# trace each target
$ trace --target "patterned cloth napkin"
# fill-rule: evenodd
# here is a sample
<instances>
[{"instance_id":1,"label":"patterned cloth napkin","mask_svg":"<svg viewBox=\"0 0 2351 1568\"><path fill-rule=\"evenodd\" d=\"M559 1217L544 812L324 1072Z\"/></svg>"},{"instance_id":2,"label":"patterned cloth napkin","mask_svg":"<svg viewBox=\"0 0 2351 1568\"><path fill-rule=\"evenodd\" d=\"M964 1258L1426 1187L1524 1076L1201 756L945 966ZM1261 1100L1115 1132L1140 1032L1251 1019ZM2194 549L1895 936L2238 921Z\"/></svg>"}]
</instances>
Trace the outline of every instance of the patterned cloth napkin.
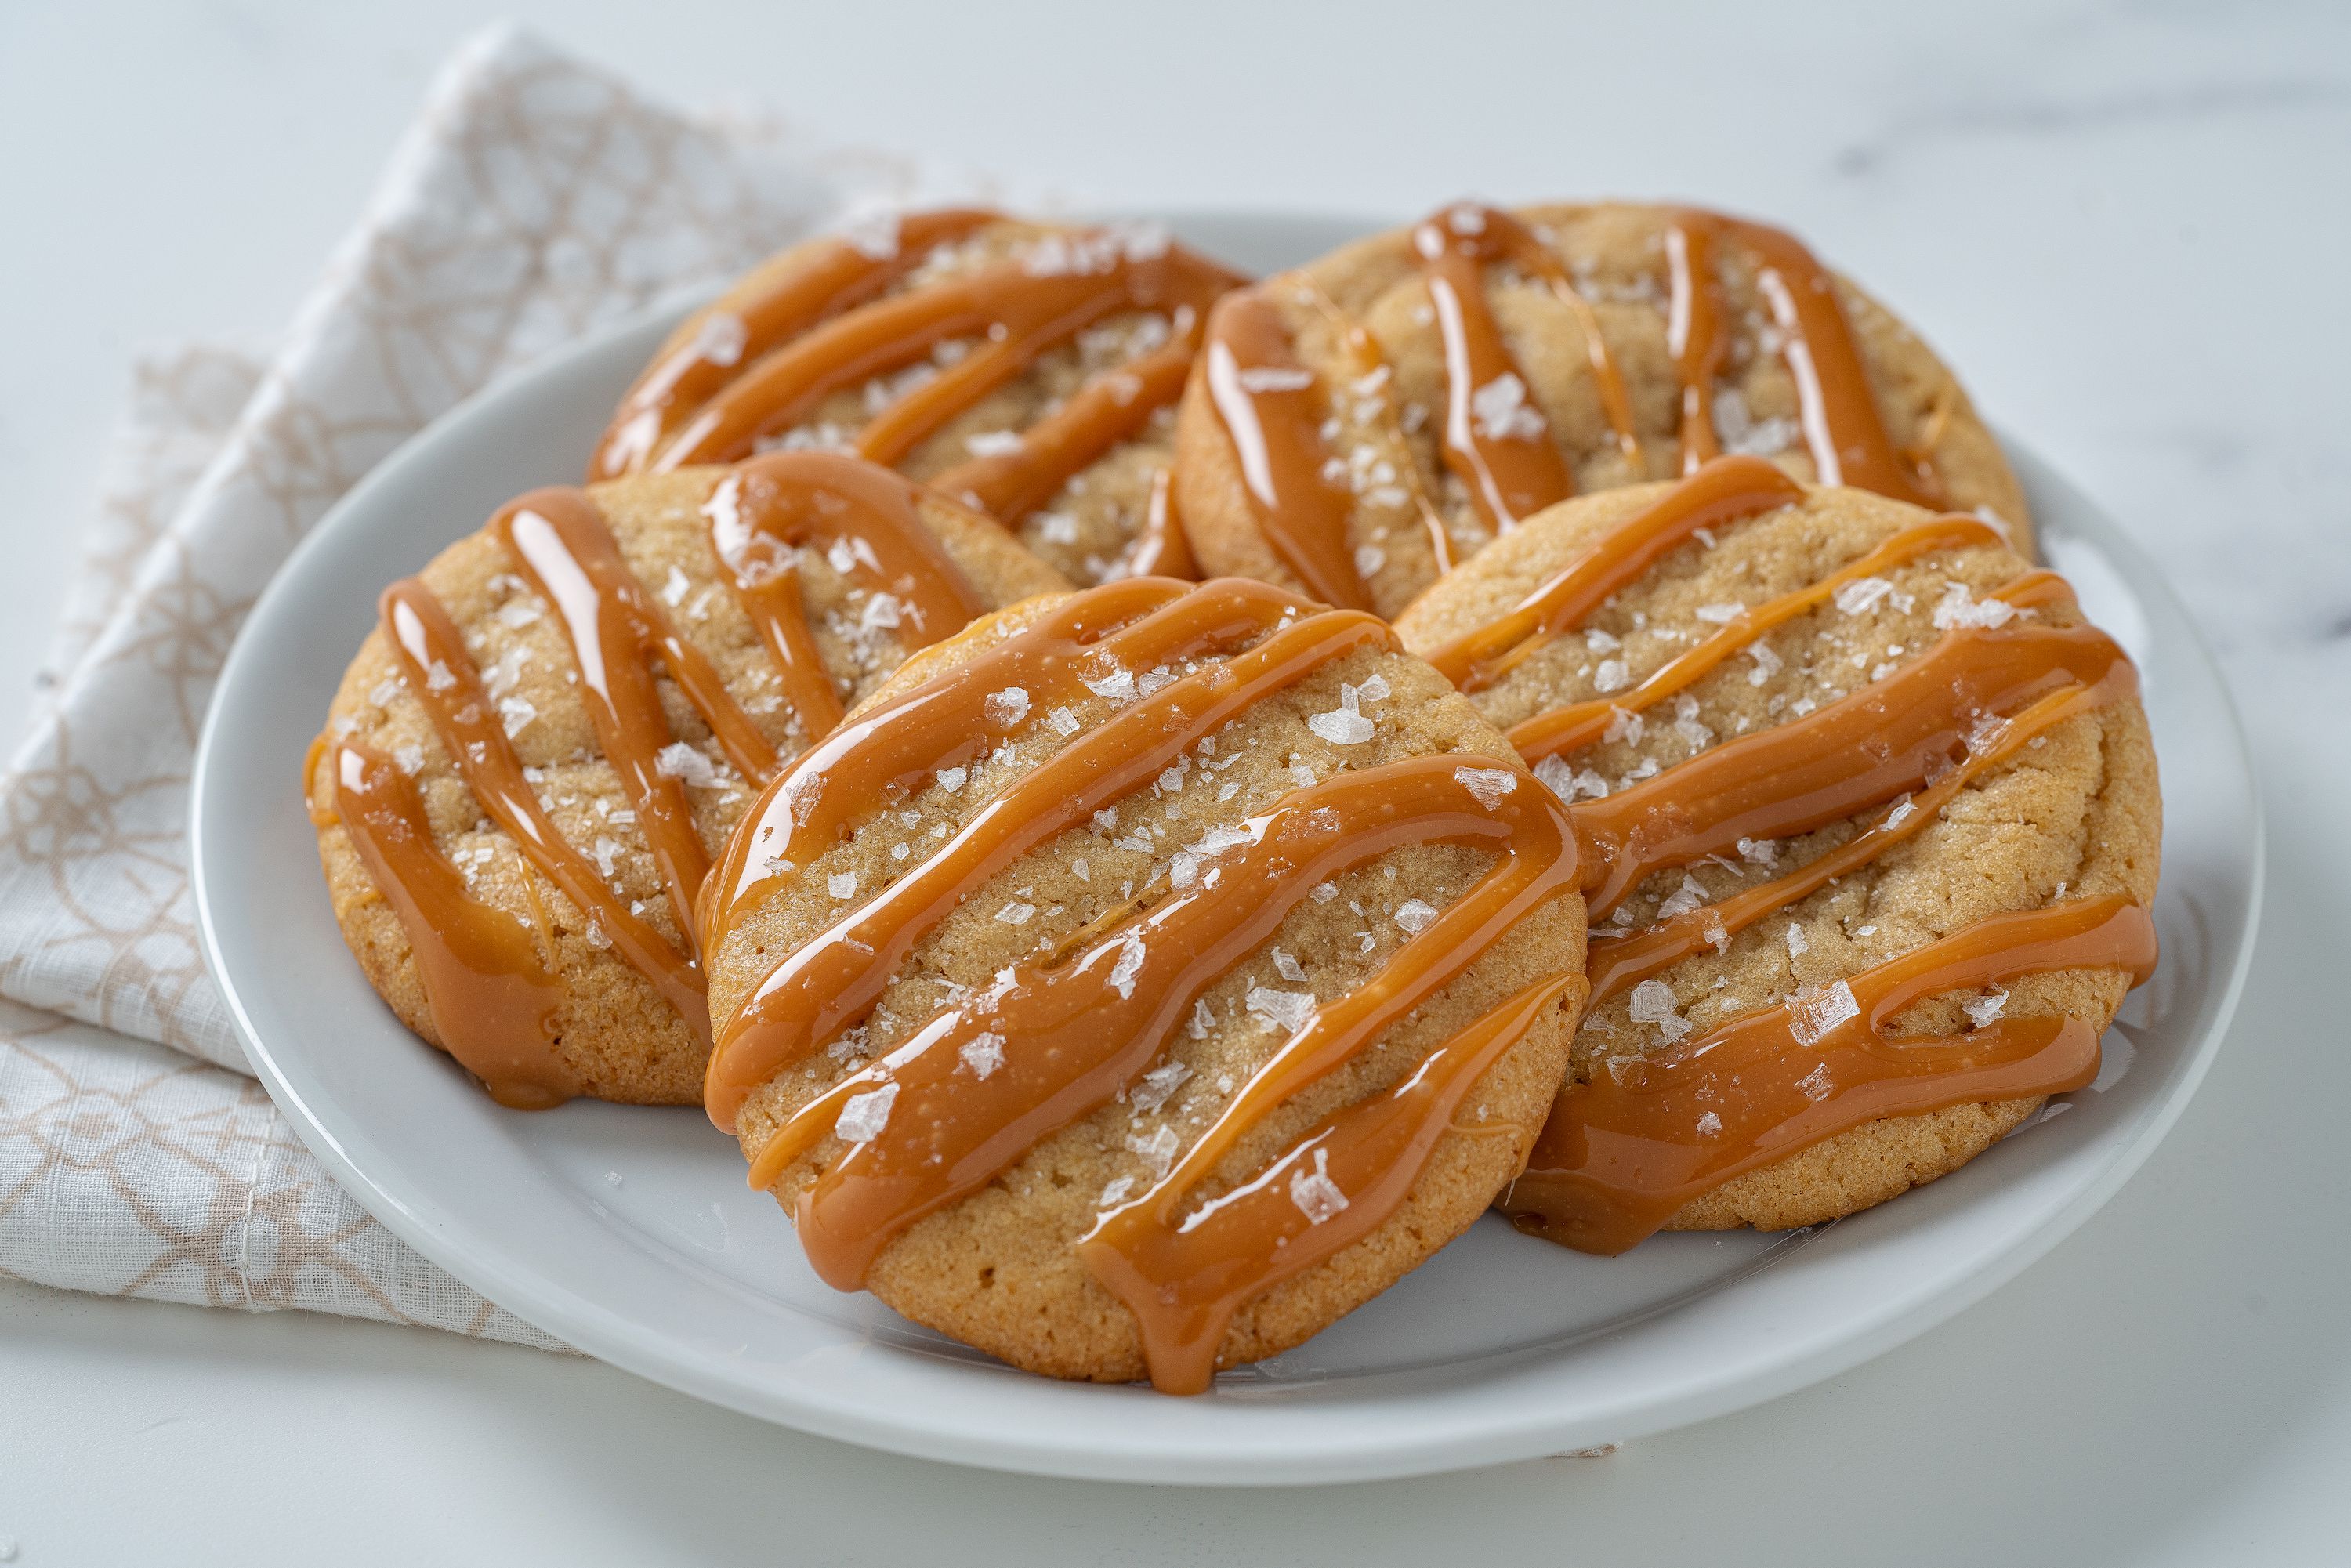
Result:
<instances>
[{"instance_id":1,"label":"patterned cloth napkin","mask_svg":"<svg viewBox=\"0 0 2351 1568\"><path fill-rule=\"evenodd\" d=\"M362 475L423 423L505 371L684 287L722 277L852 209L927 196L912 171L872 157L812 151L771 126L682 116L520 34L502 29L472 41L446 67L353 232L272 356L198 348L144 363L58 636L49 701L0 779L0 1274L78 1290L249 1309L304 1307L550 1345L554 1343L409 1251L334 1185L254 1080L197 946L183 833L193 749L215 675L247 608L298 539Z\"/></svg>"}]
</instances>

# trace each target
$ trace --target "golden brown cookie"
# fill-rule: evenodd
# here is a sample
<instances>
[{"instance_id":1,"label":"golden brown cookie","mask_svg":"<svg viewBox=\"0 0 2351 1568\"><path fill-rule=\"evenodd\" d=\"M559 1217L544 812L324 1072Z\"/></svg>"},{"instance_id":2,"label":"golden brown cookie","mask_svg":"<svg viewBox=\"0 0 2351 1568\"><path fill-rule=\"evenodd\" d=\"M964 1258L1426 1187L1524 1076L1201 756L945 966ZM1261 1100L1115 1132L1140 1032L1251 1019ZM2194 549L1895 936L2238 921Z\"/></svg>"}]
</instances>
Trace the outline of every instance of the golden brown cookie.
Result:
<instances>
[{"instance_id":1,"label":"golden brown cookie","mask_svg":"<svg viewBox=\"0 0 2351 1568\"><path fill-rule=\"evenodd\" d=\"M1175 409L1213 299L1244 279L1144 225L1076 228L1017 221L981 210L946 210L879 218L780 252L679 326L622 402L590 466L590 479L806 447L853 451L952 494L1006 523L1042 559L1081 583L1151 571L1191 576L1190 558L1168 500Z\"/></svg>"},{"instance_id":2,"label":"golden brown cookie","mask_svg":"<svg viewBox=\"0 0 2351 1568\"><path fill-rule=\"evenodd\" d=\"M2063 579L2033 569L1991 527L1848 488L1804 488L1759 459L1720 458L1687 481L1610 490L1540 512L1435 586L1397 622L1406 644L1452 676L1571 807L1593 862L1592 1000L1575 1041L1573 1074L1526 1176L1503 1201L1528 1226L1592 1251L1618 1251L1656 1228L1790 1228L1852 1213L1959 1167L2054 1093L2095 1075L2097 1040L2130 984L2151 966L2160 826L2156 763L2129 661L2083 617Z\"/></svg>"},{"instance_id":3,"label":"golden brown cookie","mask_svg":"<svg viewBox=\"0 0 2351 1568\"><path fill-rule=\"evenodd\" d=\"M1278 1353L1371 1298L1466 1228L1516 1171L1558 1084L1581 989L1581 870L1563 811L1510 757L1504 738L1372 616L1316 609L1268 584L1134 579L1000 612L908 662L823 747L770 788L731 840L709 896L714 1017L721 1020L708 1104L788 1210L820 1275L1023 1367L1067 1377L1204 1388L1213 1370Z\"/></svg>"},{"instance_id":4,"label":"golden brown cookie","mask_svg":"<svg viewBox=\"0 0 2351 1568\"><path fill-rule=\"evenodd\" d=\"M1569 496L1679 475L1718 453L1766 455L1802 480L1848 484L1945 509L1986 511L2030 554L2024 499L1998 446L1950 372L1907 328L1848 281L1827 273L1793 237L1769 226L1687 208L1625 204L1544 204L1510 212L1463 204L1228 296L1218 308L1179 415L1176 493L1203 568L1301 587L1326 601L1395 614L1433 580L1519 521Z\"/></svg>"},{"instance_id":5,"label":"golden brown cookie","mask_svg":"<svg viewBox=\"0 0 2351 1568\"><path fill-rule=\"evenodd\" d=\"M800 454L529 494L384 595L382 616L343 679L304 779L338 921L371 982L409 1028L455 1055L506 1103L538 1107L577 1094L633 1103L689 1103L698 1098L709 1040L704 980L690 935L701 875L758 789L918 648L954 633L976 615L1068 584L988 520L872 465L830 454Z\"/></svg>"}]
</instances>

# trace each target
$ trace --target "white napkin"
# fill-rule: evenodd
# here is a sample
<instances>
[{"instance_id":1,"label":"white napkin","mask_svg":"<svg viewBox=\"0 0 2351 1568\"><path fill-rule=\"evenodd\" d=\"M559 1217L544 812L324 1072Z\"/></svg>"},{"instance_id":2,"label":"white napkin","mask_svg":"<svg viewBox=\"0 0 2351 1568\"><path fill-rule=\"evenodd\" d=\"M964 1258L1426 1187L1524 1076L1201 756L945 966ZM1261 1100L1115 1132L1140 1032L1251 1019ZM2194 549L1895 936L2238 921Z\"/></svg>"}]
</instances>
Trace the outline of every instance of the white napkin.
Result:
<instances>
[{"instance_id":1,"label":"white napkin","mask_svg":"<svg viewBox=\"0 0 2351 1568\"><path fill-rule=\"evenodd\" d=\"M52 696L0 780L0 1273L73 1289L227 1306L325 1310L553 1344L402 1247L332 1184L254 1081L197 947L186 869L184 826L193 747L218 667L248 606L300 536L366 471L423 423L508 370L686 285L725 277L845 212L915 195L914 173L869 154L816 153L769 128L683 117L522 35L503 29L473 40L445 68L360 221L272 357L193 350L145 363L58 635Z\"/></svg>"}]
</instances>

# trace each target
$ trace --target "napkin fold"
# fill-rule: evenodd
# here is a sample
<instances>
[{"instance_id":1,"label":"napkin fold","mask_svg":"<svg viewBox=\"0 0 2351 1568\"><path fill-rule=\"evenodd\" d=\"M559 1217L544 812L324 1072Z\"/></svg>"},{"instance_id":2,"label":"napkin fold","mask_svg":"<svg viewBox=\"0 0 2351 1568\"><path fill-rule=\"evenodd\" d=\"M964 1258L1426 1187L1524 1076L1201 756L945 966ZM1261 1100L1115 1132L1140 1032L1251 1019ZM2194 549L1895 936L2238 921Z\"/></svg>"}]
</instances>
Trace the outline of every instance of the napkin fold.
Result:
<instances>
[{"instance_id":1,"label":"napkin fold","mask_svg":"<svg viewBox=\"0 0 2351 1568\"><path fill-rule=\"evenodd\" d=\"M681 115L519 31L501 27L466 43L443 70L364 212L272 354L191 348L142 361L51 654L48 697L0 780L0 1273L65 1288L223 1306L322 1310L555 1345L400 1244L332 1183L254 1080L195 936L184 833L193 747L219 667L252 601L307 529L371 467L436 415L522 362L630 315L663 295L722 277L852 211L933 194L916 170L872 153L817 149L767 122Z\"/></svg>"}]
</instances>

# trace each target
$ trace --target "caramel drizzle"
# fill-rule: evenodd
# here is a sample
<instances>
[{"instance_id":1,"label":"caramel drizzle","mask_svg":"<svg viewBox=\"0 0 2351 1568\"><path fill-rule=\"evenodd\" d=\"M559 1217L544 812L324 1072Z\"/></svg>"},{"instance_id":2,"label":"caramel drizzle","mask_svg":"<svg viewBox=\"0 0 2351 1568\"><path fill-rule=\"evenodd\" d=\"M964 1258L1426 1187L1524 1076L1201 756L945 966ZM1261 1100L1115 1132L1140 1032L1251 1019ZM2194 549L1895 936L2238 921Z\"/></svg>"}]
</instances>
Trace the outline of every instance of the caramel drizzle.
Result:
<instances>
[{"instance_id":1,"label":"caramel drizzle","mask_svg":"<svg viewBox=\"0 0 2351 1568\"><path fill-rule=\"evenodd\" d=\"M1493 685L1541 647L1577 626L1605 601L1647 574L1666 556L1704 530L1796 503L1805 495L1802 486L1764 459L1742 456L1717 459L1609 531L1502 617L1430 653L1428 661L1463 691L1473 693Z\"/></svg>"},{"instance_id":2,"label":"caramel drizzle","mask_svg":"<svg viewBox=\"0 0 2351 1568\"><path fill-rule=\"evenodd\" d=\"M1686 471L1713 454L1712 382L1724 352L1722 314L1703 280L1711 277L1706 262L1725 236L1745 248L1752 264L1757 286L1782 338L1782 359L1796 386L1801 423L1819 485L1849 485L1919 505L1932 504L1918 482L1928 476L1901 458L1885 427L1862 357L1829 274L1801 241L1777 226L1683 208L1668 231L1669 264L1678 237L1679 263L1669 267L1673 289L1668 321L1687 323L1673 347L1684 385L1684 465ZM1687 418L1694 408L1703 408L1707 422L1694 428Z\"/></svg>"},{"instance_id":3,"label":"caramel drizzle","mask_svg":"<svg viewBox=\"0 0 2351 1568\"><path fill-rule=\"evenodd\" d=\"M747 366L756 364L781 344L819 323L862 305L923 262L935 246L958 241L985 226L1003 221L998 214L982 210L945 210L900 217L887 254L877 256L843 237L815 246L800 266L754 293L733 290L684 324L624 396L590 464L590 479L615 478L647 466L690 412L705 403ZM713 341L714 325L732 322L741 336L721 330Z\"/></svg>"},{"instance_id":4,"label":"caramel drizzle","mask_svg":"<svg viewBox=\"0 0 2351 1568\"><path fill-rule=\"evenodd\" d=\"M1916 1003L1944 993L2004 983L2022 975L2080 968L2123 968L2142 984L2158 961L2157 934L2147 912L2121 894L1992 917L1855 977L1847 983L1855 1013L1806 996L1744 1016L1662 1055L1610 1063L1611 1071L1564 1091L1523 1174L1499 1202L1521 1228L1586 1252L1618 1254L1652 1234L1689 1201L1724 1183L1868 1122L1974 1103L2025 1099L2079 1089L2097 1074L2098 1036L2085 1020L2067 1015L2003 1019L1955 1037L1891 1035L1889 1022Z\"/></svg>"},{"instance_id":5,"label":"caramel drizzle","mask_svg":"<svg viewBox=\"0 0 2351 1568\"><path fill-rule=\"evenodd\" d=\"M1197 580L1199 573L1174 490L1172 469L1163 466L1155 470L1147 497L1144 522L1129 561L1132 575Z\"/></svg>"},{"instance_id":6,"label":"caramel drizzle","mask_svg":"<svg viewBox=\"0 0 2351 1568\"><path fill-rule=\"evenodd\" d=\"M1491 759L1447 755L1343 775L1293 793L1248 827L1255 841L1219 858L1194 887L1109 928L1070 960L1017 967L976 1001L943 1010L883 1062L846 1078L788 1120L761 1155L759 1175L768 1175L823 1140L850 1100L888 1083L898 1086L888 1121L876 1137L849 1149L802 1197L797 1217L802 1243L819 1274L841 1289L857 1288L880 1253L910 1225L983 1187L1041 1139L1100 1108L1148 1067L1184 1022L1196 997L1269 938L1316 884L1406 843L1468 842L1500 852L1496 868L1358 988L1322 1008L1256 1072L1162 1182L1100 1220L1084 1248L1088 1259L1134 1255L1182 1228L1181 1202L1271 1110L1340 1067L1459 975L1514 922L1575 884L1573 834L1562 809L1530 786L1489 809L1457 776L1464 767L1504 768ZM959 1053L984 1035L1000 1040L1003 1061L980 1078ZM1217 1291L1223 1316L1272 1281L1250 1278L1236 1291ZM1155 1379L1166 1382L1165 1346L1146 1325ZM1580 979L1549 976L1534 989L1549 1001ZM1342 1230L1369 1230L1382 1216L1371 1206ZM1524 1033L1531 1014L1505 1033L1502 1049ZM1105 1277L1144 1318L1147 1305ZM1260 1236L1252 1260L1280 1251ZM1222 1323L1204 1349L1212 1363Z\"/></svg>"},{"instance_id":7,"label":"caramel drizzle","mask_svg":"<svg viewBox=\"0 0 2351 1568\"><path fill-rule=\"evenodd\" d=\"M900 644L907 653L944 639L986 612L987 605L920 517L920 487L888 471L841 455L811 451L767 455L737 465L714 490L704 509L716 554L730 576L731 586L778 666L786 695L804 739L818 740L839 725L845 710L807 624L795 552L802 546L848 547L852 574L871 591L893 594L901 603ZM775 771L773 764L753 770L737 761L747 777L763 780Z\"/></svg>"},{"instance_id":8,"label":"caramel drizzle","mask_svg":"<svg viewBox=\"0 0 2351 1568\"><path fill-rule=\"evenodd\" d=\"M512 838L527 859L562 892L704 1039L708 1039L708 1019L700 968L690 956L681 954L623 904L590 862L559 833L527 779L456 626L422 581L413 578L392 584L380 601L383 629L402 664L407 687L422 703L446 752L486 813Z\"/></svg>"},{"instance_id":9,"label":"caramel drizzle","mask_svg":"<svg viewBox=\"0 0 2351 1568\"><path fill-rule=\"evenodd\" d=\"M1821 484L1850 484L1918 503L1926 470L1895 452L1830 276L1792 235L1763 225L1683 208L1667 228L1668 343L1681 384L1681 468L1693 475L1719 452L1713 424L1714 388L1729 347L1715 258L1725 237L1745 247L1783 341L1782 356L1797 385L1801 421ZM1477 393L1514 371L1482 286L1483 266L1502 259L1541 279L1579 317L1603 406L1628 463L1643 462L1628 391L1601 334L1597 317L1548 246L1515 217L1493 208L1458 204L1415 227L1412 248L1429 290L1446 354L1447 399L1440 452L1488 525L1499 530L1574 492L1573 478L1545 426L1495 435L1477 410ZM1311 592L1335 604L1370 602L1345 548L1353 496L1319 477L1329 456L1322 434L1329 397L1297 359L1283 319L1259 287L1228 298L1210 324L1207 359L1211 398L1239 458L1261 535ZM1255 392L1233 375L1215 375L1220 346L1228 364L1278 372ZM1542 423L1531 398L1520 406ZM1440 547L1439 571L1451 564Z\"/></svg>"},{"instance_id":10,"label":"caramel drizzle","mask_svg":"<svg viewBox=\"0 0 2351 1568\"><path fill-rule=\"evenodd\" d=\"M1387 625L1362 612L1334 612L1295 620L1303 607L1282 590L1244 580L1224 580L1187 594L1185 584L1144 578L1114 583L1066 600L1035 626L839 730L772 784L737 832L708 894L708 939L722 942L744 910L867 815L944 769L966 766L1032 727L1055 707L1088 699L1087 682L1146 672L1250 645L1225 662L1176 680L1081 735L987 805L920 865L787 957L741 1006L719 1039L705 1083L712 1120L727 1131L749 1092L862 1018L917 940L997 871L1151 779L1186 748L1271 694L1362 648L1396 646ZM1015 687L1029 697L1020 718L991 717L986 696Z\"/></svg>"},{"instance_id":11,"label":"caramel drizzle","mask_svg":"<svg viewBox=\"0 0 2351 1568\"><path fill-rule=\"evenodd\" d=\"M1298 359L1291 336L1275 303L1258 289L1228 294L1211 314L1202 367L1204 384L1228 434L1261 534L1277 556L1313 598L1343 608L1369 610L1373 601L1348 546L1347 520L1353 505L1353 494L1329 476L1320 431L1327 414L1316 375Z\"/></svg>"},{"instance_id":12,"label":"caramel drizzle","mask_svg":"<svg viewBox=\"0 0 2351 1568\"><path fill-rule=\"evenodd\" d=\"M1868 553L1816 583L1741 612L1703 642L1667 663L1628 691L1571 705L1533 717L1513 727L1510 738L1523 756L1567 755L1603 738L1618 712L1639 713L1688 687L1772 629L1818 609L1849 583L1900 567L1936 551L1977 547L2005 548L1999 531L1977 518L1953 516L1911 526L1891 536Z\"/></svg>"},{"instance_id":13,"label":"caramel drizzle","mask_svg":"<svg viewBox=\"0 0 2351 1568\"><path fill-rule=\"evenodd\" d=\"M1205 314L1193 310L1174 341L1163 348L1092 378L1060 407L1021 433L1019 445L1008 452L970 459L934 477L933 487L962 498L1008 526L1016 524L1050 499L1076 475L1114 446L1140 433L1157 411L1174 404L1182 394L1205 329ZM1150 575L1150 569L1137 566L1134 575Z\"/></svg>"},{"instance_id":14,"label":"caramel drizzle","mask_svg":"<svg viewBox=\"0 0 2351 1568\"><path fill-rule=\"evenodd\" d=\"M763 1188L826 1138L852 1098L886 1091L892 1109L876 1135L850 1148L802 1197L796 1218L813 1266L833 1284L852 1289L904 1228L992 1180L1041 1138L1099 1108L1152 1062L1201 991L1264 942L1319 883L1407 842L1477 842L1498 852L1497 866L1362 987L1315 1013L1249 1082L1165 1181L1101 1223L1084 1245L1088 1262L1134 1307L1155 1384L1175 1392L1205 1387L1225 1323L1243 1301L1382 1223L1400 1203L1472 1082L1581 979L1553 975L1475 1022L1397 1089L1327 1120L1275 1163L1276 1173L1311 1158L1317 1179L1346 1181L1340 1205L1317 1226L1294 1201L1290 1213L1319 1234L1292 1253L1290 1218L1238 1190L1184 1218L1175 1209L1268 1112L1339 1067L1462 973L1505 931L1581 879L1567 812L1513 764L1448 755L1341 776L1291 794L1247 828L1250 837L1145 910L1137 899L973 999L941 1010L887 1058L835 1085L785 1121L753 1159L750 1183ZM834 841L887 790L980 754L1104 679L1221 653L1225 661L1171 681L1081 736L997 795L955 837L768 975L722 1033L706 1084L713 1120L727 1124L751 1090L863 1017L919 936L1017 858L1142 785L1186 749L1272 694L1360 648L1394 646L1385 625L1358 612L1301 614L1299 601L1264 584L1226 579L1196 590L1138 579L1074 596L1023 632L845 727L771 788L713 880L708 928L717 941L750 899ZM1180 1323L1122 1285L1174 1269L1191 1301ZM1017 685L1029 695L1024 717L1000 725L984 697ZM985 1035L999 1054L983 1073L964 1053ZM1214 1252L1196 1278L1188 1264L1203 1244Z\"/></svg>"},{"instance_id":15,"label":"caramel drizzle","mask_svg":"<svg viewBox=\"0 0 2351 1568\"><path fill-rule=\"evenodd\" d=\"M1651 873L1734 851L1740 838L1777 839L1814 830L1946 778L1970 744L1988 746L2001 726L2044 696L2079 687L2105 701L2133 690L2126 655L2105 634L2088 625L2056 627L2022 621L2001 628L1960 627L1949 632L1920 657L1877 683L1792 723L1723 743L1635 787L1573 808L1579 832L1598 862L1585 892L1594 915L1604 915Z\"/></svg>"},{"instance_id":16,"label":"caramel drizzle","mask_svg":"<svg viewBox=\"0 0 2351 1568\"><path fill-rule=\"evenodd\" d=\"M1194 350L1200 316L1240 278L1182 247L1139 248L1098 231L1057 237L1059 270L1034 254L868 303L813 325L718 387L639 465L663 471L694 463L735 461L751 454L760 438L801 424L829 395L917 362L950 340L977 340L977 347L869 421L854 442L857 455L883 465L895 465L952 421L1058 346L1110 315L1130 310L1166 311L1175 320L1176 342L1098 375L1063 407L1024 434L1015 453L953 469L949 487L992 498L1019 514L1034 507L1177 394Z\"/></svg>"},{"instance_id":17,"label":"caramel drizzle","mask_svg":"<svg viewBox=\"0 0 2351 1568\"><path fill-rule=\"evenodd\" d=\"M544 1109L575 1096L580 1085L554 1051L564 993L526 927L503 911L473 897L458 870L439 852L417 789L388 759L363 745L320 739L305 775L315 779L319 756L326 755L333 782L334 813L408 937L433 1022L445 1050L500 1103L515 1109Z\"/></svg>"},{"instance_id":18,"label":"caramel drizzle","mask_svg":"<svg viewBox=\"0 0 2351 1568\"><path fill-rule=\"evenodd\" d=\"M1604 915L1655 872L1722 854L1746 838L1782 838L1885 807L1850 840L1793 872L1629 935L1593 940L1587 965L1595 998L1632 987L1870 862L1924 829L1959 791L2067 720L2136 694L2136 672L2120 649L2095 627L2043 625L2026 618L2041 607L2073 604L2069 588L2053 573L2028 570L1992 596L2022 612L2001 628L1965 622L1889 677L1792 723L1716 747L1638 786L1571 809L1590 864L1584 890L1591 913ZM1489 684L1646 572L1701 528L1771 510L1802 496L1802 489L1757 459L1714 459L1597 541L1501 620L1446 647L1433 660L1468 690ZM1616 699L1571 705L1519 724L1510 737L1525 756L1564 755L1601 738L1617 708L1635 712L1687 686L1769 630L1832 601L1840 586L1938 550L1999 545L1998 532L1972 517L1940 517L1903 529L1821 581L1750 610ZM1887 1113L1867 1094L1803 1091L1797 1082L1818 1062L1759 1050L1730 1080L1750 1092L1835 1103L1813 1119L1834 1132ZM1742 1132L1715 1130L1709 1147L1729 1170L1676 1196L1638 1230L1608 1230L1604 1251L1632 1245L1698 1192L1729 1177ZM1954 1082L1999 1085L2011 1079L1967 1075L1981 1064L1959 1047L1945 1053ZM1953 1094L1923 1109L1988 1097L1938 1082L1911 1095ZM1793 1150L1774 1142L1739 1157L1747 1170ZM1690 1096L1708 1101L1725 1092L1692 1066ZM1529 1195L1569 1190L1546 1177L1522 1187ZM1556 1125L1584 1089L1570 1086L1552 1121ZM1572 1226L1542 1231L1579 1247ZM2093 1067L2095 1036L2080 1024Z\"/></svg>"}]
</instances>

